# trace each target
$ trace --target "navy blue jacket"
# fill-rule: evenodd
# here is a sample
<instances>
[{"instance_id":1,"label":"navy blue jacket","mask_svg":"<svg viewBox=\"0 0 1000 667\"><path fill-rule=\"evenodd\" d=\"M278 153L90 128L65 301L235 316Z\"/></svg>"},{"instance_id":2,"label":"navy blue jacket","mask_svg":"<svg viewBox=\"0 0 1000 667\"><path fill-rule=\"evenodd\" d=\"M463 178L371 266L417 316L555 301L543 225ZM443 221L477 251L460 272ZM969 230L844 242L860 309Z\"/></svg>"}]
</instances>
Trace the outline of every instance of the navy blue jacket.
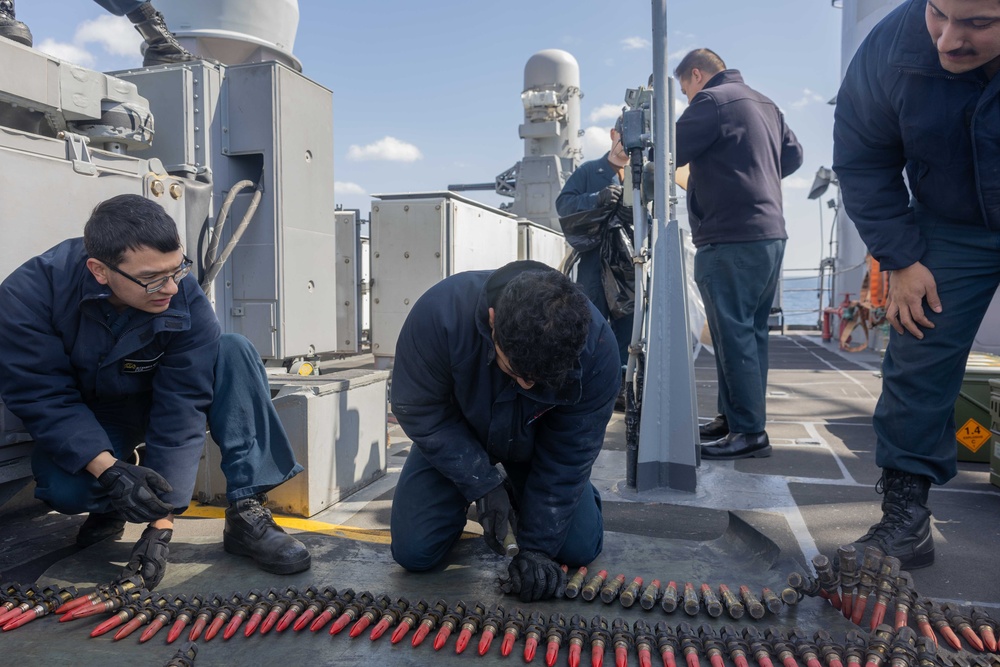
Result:
<instances>
[{"instance_id":1,"label":"navy blue jacket","mask_svg":"<svg viewBox=\"0 0 1000 667\"><path fill-rule=\"evenodd\" d=\"M578 167L567 180L556 200L556 208L559 216L567 216L575 213L598 208L597 200L599 192L609 185L621 185L617 168L609 162L609 152L601 158L585 162Z\"/></svg>"},{"instance_id":2,"label":"navy blue jacket","mask_svg":"<svg viewBox=\"0 0 1000 667\"><path fill-rule=\"evenodd\" d=\"M782 204L781 179L796 171L803 163L803 151L794 134L785 123L782 113L771 100L747 86L738 70L725 70L713 76L693 99L676 124L677 166L690 165L687 200L693 243L697 247L712 243L731 243L781 239L787 239Z\"/></svg>"},{"instance_id":3,"label":"navy blue jacket","mask_svg":"<svg viewBox=\"0 0 1000 667\"><path fill-rule=\"evenodd\" d=\"M174 489L161 499L179 508L187 507L192 496L197 468L205 440L207 411L213 396L213 380L220 328L212 307L193 276L183 279L167 310L156 315L135 310L127 327L116 341L105 321L99 302L111 295L107 287L98 283L86 267L87 254L81 238L66 240L15 270L0 286L0 395L9 409L22 420L41 451L69 473L78 473L102 451L113 451L109 438L94 413L116 405L145 405L149 411L144 464L162 475Z\"/></svg>"},{"instance_id":4,"label":"navy blue jacket","mask_svg":"<svg viewBox=\"0 0 1000 667\"><path fill-rule=\"evenodd\" d=\"M956 75L943 69L925 23L926 0L911 0L893 11L875 27L862 44L849 67L836 101L833 168L838 176L845 207L870 251L885 270L902 269L920 260L926 248L909 203L911 195L929 210L958 224L985 226L994 231L1000 230L1000 76L989 81L980 69ZM909 186L903 181L904 166Z\"/></svg>"},{"instance_id":5,"label":"navy blue jacket","mask_svg":"<svg viewBox=\"0 0 1000 667\"><path fill-rule=\"evenodd\" d=\"M393 413L415 447L445 476L452 480L470 503L502 483L502 476L493 464L509 462L531 467L522 497L518 541L521 547L554 556L562 546L578 502L588 492L591 468L601 448L622 378L616 341L607 321L590 305L592 316L587 341L568 384L557 391L538 385L527 391L497 367L487 312L503 287L516 274L529 269L552 269L534 261L519 261L494 271L476 271L457 274L438 283L417 300L403 325L396 348L391 392Z\"/></svg>"}]
</instances>

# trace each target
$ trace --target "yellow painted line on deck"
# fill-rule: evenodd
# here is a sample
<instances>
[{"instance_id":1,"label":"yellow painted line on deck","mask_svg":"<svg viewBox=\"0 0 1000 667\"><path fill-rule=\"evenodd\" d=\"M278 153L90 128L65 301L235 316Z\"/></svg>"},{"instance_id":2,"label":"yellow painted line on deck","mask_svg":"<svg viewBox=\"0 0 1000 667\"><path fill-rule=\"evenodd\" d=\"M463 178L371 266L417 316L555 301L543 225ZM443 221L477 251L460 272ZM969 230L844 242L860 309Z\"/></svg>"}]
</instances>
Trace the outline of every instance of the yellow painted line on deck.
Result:
<instances>
[{"instance_id":1,"label":"yellow painted line on deck","mask_svg":"<svg viewBox=\"0 0 1000 667\"><path fill-rule=\"evenodd\" d=\"M387 544L391 542L389 530L385 529L367 529L329 523L308 519L273 514L275 522L280 526L290 529L373 543ZM225 519L225 508L197 503L193 503L180 517ZM470 533L463 533L462 539L466 539L480 536Z\"/></svg>"}]
</instances>

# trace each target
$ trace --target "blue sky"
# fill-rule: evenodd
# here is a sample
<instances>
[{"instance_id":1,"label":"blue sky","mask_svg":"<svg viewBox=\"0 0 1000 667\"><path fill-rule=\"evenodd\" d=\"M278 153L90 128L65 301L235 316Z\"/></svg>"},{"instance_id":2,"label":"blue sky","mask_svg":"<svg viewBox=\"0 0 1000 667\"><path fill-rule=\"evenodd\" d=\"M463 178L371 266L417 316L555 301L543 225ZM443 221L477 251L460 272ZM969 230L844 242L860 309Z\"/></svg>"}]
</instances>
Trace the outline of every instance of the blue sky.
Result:
<instances>
[{"instance_id":1,"label":"blue sky","mask_svg":"<svg viewBox=\"0 0 1000 667\"><path fill-rule=\"evenodd\" d=\"M598 2L587 0L510 0L501 4L474 0L437 0L421 3L410 0L299 0L300 21L294 48L305 75L333 91L336 200L346 208L370 209L370 193L441 190L448 184L490 181L524 155L517 127L524 120L520 98L525 63L534 52L552 48L567 50L580 62L583 126L588 132L584 146L587 159L599 157L606 148L607 131L614 119L608 109L620 108L625 88L644 85L652 70L651 3L641 0ZM824 209L825 239L821 239L819 206L805 197L818 166L831 164L833 108L827 104L839 86L841 12L827 0L668 0L669 69L691 48L709 47L721 55L729 67L741 70L747 83L773 99L785 111L786 119L805 149L805 165L785 182L785 206L789 237L785 268L815 268L826 251L832 215ZM140 65L139 37L125 19L116 19L88 0L18 0L17 17L30 26L37 49L103 71ZM505 200L485 192L470 195L493 205ZM169 17L170 0L153 0L156 6Z\"/></svg>"}]
</instances>

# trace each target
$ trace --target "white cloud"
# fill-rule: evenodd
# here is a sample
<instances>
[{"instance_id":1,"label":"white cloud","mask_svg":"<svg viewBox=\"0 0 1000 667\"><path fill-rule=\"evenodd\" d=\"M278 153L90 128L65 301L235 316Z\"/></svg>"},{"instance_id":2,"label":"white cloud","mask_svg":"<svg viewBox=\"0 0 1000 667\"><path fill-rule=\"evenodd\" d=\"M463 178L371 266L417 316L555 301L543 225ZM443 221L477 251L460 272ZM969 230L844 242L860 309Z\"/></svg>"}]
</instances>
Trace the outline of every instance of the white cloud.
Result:
<instances>
[{"instance_id":1,"label":"white cloud","mask_svg":"<svg viewBox=\"0 0 1000 667\"><path fill-rule=\"evenodd\" d=\"M668 62L673 61L679 61L693 49L689 49L678 50L668 54L667 58Z\"/></svg>"},{"instance_id":2,"label":"white cloud","mask_svg":"<svg viewBox=\"0 0 1000 667\"><path fill-rule=\"evenodd\" d=\"M796 109L800 109L808 105L816 102L821 103L825 101L823 96L810 90L807 88L803 90L803 96L797 101L793 102L791 106Z\"/></svg>"},{"instance_id":3,"label":"white cloud","mask_svg":"<svg viewBox=\"0 0 1000 667\"><path fill-rule=\"evenodd\" d=\"M812 184L812 179L799 175L794 175L783 179L782 184L784 188L794 190L802 190L809 189Z\"/></svg>"},{"instance_id":4,"label":"white cloud","mask_svg":"<svg viewBox=\"0 0 1000 667\"><path fill-rule=\"evenodd\" d=\"M47 38L37 45L36 49L54 57L81 66L91 68L99 66L98 57L92 49L96 45L98 52L117 57L132 57L138 62L141 58L140 46L143 40L126 17L119 17L108 14L83 22L76 28L72 42L68 43Z\"/></svg>"},{"instance_id":5,"label":"white cloud","mask_svg":"<svg viewBox=\"0 0 1000 667\"><path fill-rule=\"evenodd\" d=\"M364 146L352 145L348 148L347 159L362 161L371 160L381 160L401 162L413 162L423 158L421 151L414 145L389 136L387 136L379 140Z\"/></svg>"},{"instance_id":6,"label":"white cloud","mask_svg":"<svg viewBox=\"0 0 1000 667\"><path fill-rule=\"evenodd\" d=\"M602 121L610 121L614 122L621 114L622 105L610 104L604 104L591 111L588 120L592 123L598 123Z\"/></svg>"},{"instance_id":7,"label":"white cloud","mask_svg":"<svg viewBox=\"0 0 1000 667\"><path fill-rule=\"evenodd\" d=\"M348 182L334 181L334 190L338 195L367 195L367 190L360 185L352 182Z\"/></svg>"},{"instance_id":8,"label":"white cloud","mask_svg":"<svg viewBox=\"0 0 1000 667\"><path fill-rule=\"evenodd\" d=\"M141 44L143 40L128 18L106 14L92 20L86 21L80 24L75 32L74 43L82 45L94 43L100 44L107 53L117 56L139 56Z\"/></svg>"},{"instance_id":9,"label":"white cloud","mask_svg":"<svg viewBox=\"0 0 1000 667\"><path fill-rule=\"evenodd\" d=\"M626 37L621 42L624 50L640 50L649 48L651 44L649 40L638 36Z\"/></svg>"},{"instance_id":10,"label":"white cloud","mask_svg":"<svg viewBox=\"0 0 1000 667\"><path fill-rule=\"evenodd\" d=\"M596 159L608 152L611 146L610 135L610 127L589 126L584 130L584 134L581 138L581 147L584 160L591 160Z\"/></svg>"},{"instance_id":11,"label":"white cloud","mask_svg":"<svg viewBox=\"0 0 1000 667\"><path fill-rule=\"evenodd\" d=\"M61 60L67 61L83 67L92 67L96 60L93 54L84 48L72 44L60 42L50 39L45 39L41 43L34 46L35 49L46 54Z\"/></svg>"}]
</instances>

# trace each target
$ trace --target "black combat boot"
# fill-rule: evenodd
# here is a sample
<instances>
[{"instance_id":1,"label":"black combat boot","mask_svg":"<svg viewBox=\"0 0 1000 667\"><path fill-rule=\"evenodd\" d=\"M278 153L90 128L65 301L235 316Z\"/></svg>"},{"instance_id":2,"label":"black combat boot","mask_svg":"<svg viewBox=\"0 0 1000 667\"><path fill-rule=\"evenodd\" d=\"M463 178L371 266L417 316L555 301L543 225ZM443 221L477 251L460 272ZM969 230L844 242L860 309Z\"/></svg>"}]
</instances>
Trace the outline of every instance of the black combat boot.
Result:
<instances>
[{"instance_id":1,"label":"black combat boot","mask_svg":"<svg viewBox=\"0 0 1000 667\"><path fill-rule=\"evenodd\" d=\"M13 0L0 0L0 36L30 47L32 46L32 36L30 30L23 22L16 20Z\"/></svg>"},{"instance_id":2,"label":"black combat boot","mask_svg":"<svg viewBox=\"0 0 1000 667\"><path fill-rule=\"evenodd\" d=\"M927 504L931 480L926 476L885 468L879 481L876 485L876 491L883 494L882 507L883 515L881 521L871 527L867 534L856 541L859 555L867 545L876 546L886 555L894 556L900 559L902 569L911 570L928 566L934 563L934 548L930 525L931 512Z\"/></svg>"},{"instance_id":3,"label":"black combat boot","mask_svg":"<svg viewBox=\"0 0 1000 667\"><path fill-rule=\"evenodd\" d=\"M266 496L260 495L240 500L230 506L225 512L226 518L224 533L224 548L227 553L251 557L262 570L278 574L290 574L309 569L311 562L310 554L303 544L286 533L275 523L269 510L265 509Z\"/></svg>"},{"instance_id":4,"label":"black combat boot","mask_svg":"<svg viewBox=\"0 0 1000 667\"><path fill-rule=\"evenodd\" d=\"M76 539L76 545L83 547L87 547L110 538L117 539L123 535L126 522L125 518L116 512L106 513L91 512L79 529Z\"/></svg>"},{"instance_id":5,"label":"black combat boot","mask_svg":"<svg viewBox=\"0 0 1000 667\"><path fill-rule=\"evenodd\" d=\"M193 61L200 60L184 48L167 28L163 15L157 11L150 2L146 2L139 7L126 15L132 22L146 43L143 66L149 66Z\"/></svg>"},{"instance_id":6,"label":"black combat boot","mask_svg":"<svg viewBox=\"0 0 1000 667\"><path fill-rule=\"evenodd\" d=\"M729 427L726 415L722 414L718 414L713 420L705 424L699 425L699 436L701 440L708 441L712 441L729 435Z\"/></svg>"}]
</instances>

